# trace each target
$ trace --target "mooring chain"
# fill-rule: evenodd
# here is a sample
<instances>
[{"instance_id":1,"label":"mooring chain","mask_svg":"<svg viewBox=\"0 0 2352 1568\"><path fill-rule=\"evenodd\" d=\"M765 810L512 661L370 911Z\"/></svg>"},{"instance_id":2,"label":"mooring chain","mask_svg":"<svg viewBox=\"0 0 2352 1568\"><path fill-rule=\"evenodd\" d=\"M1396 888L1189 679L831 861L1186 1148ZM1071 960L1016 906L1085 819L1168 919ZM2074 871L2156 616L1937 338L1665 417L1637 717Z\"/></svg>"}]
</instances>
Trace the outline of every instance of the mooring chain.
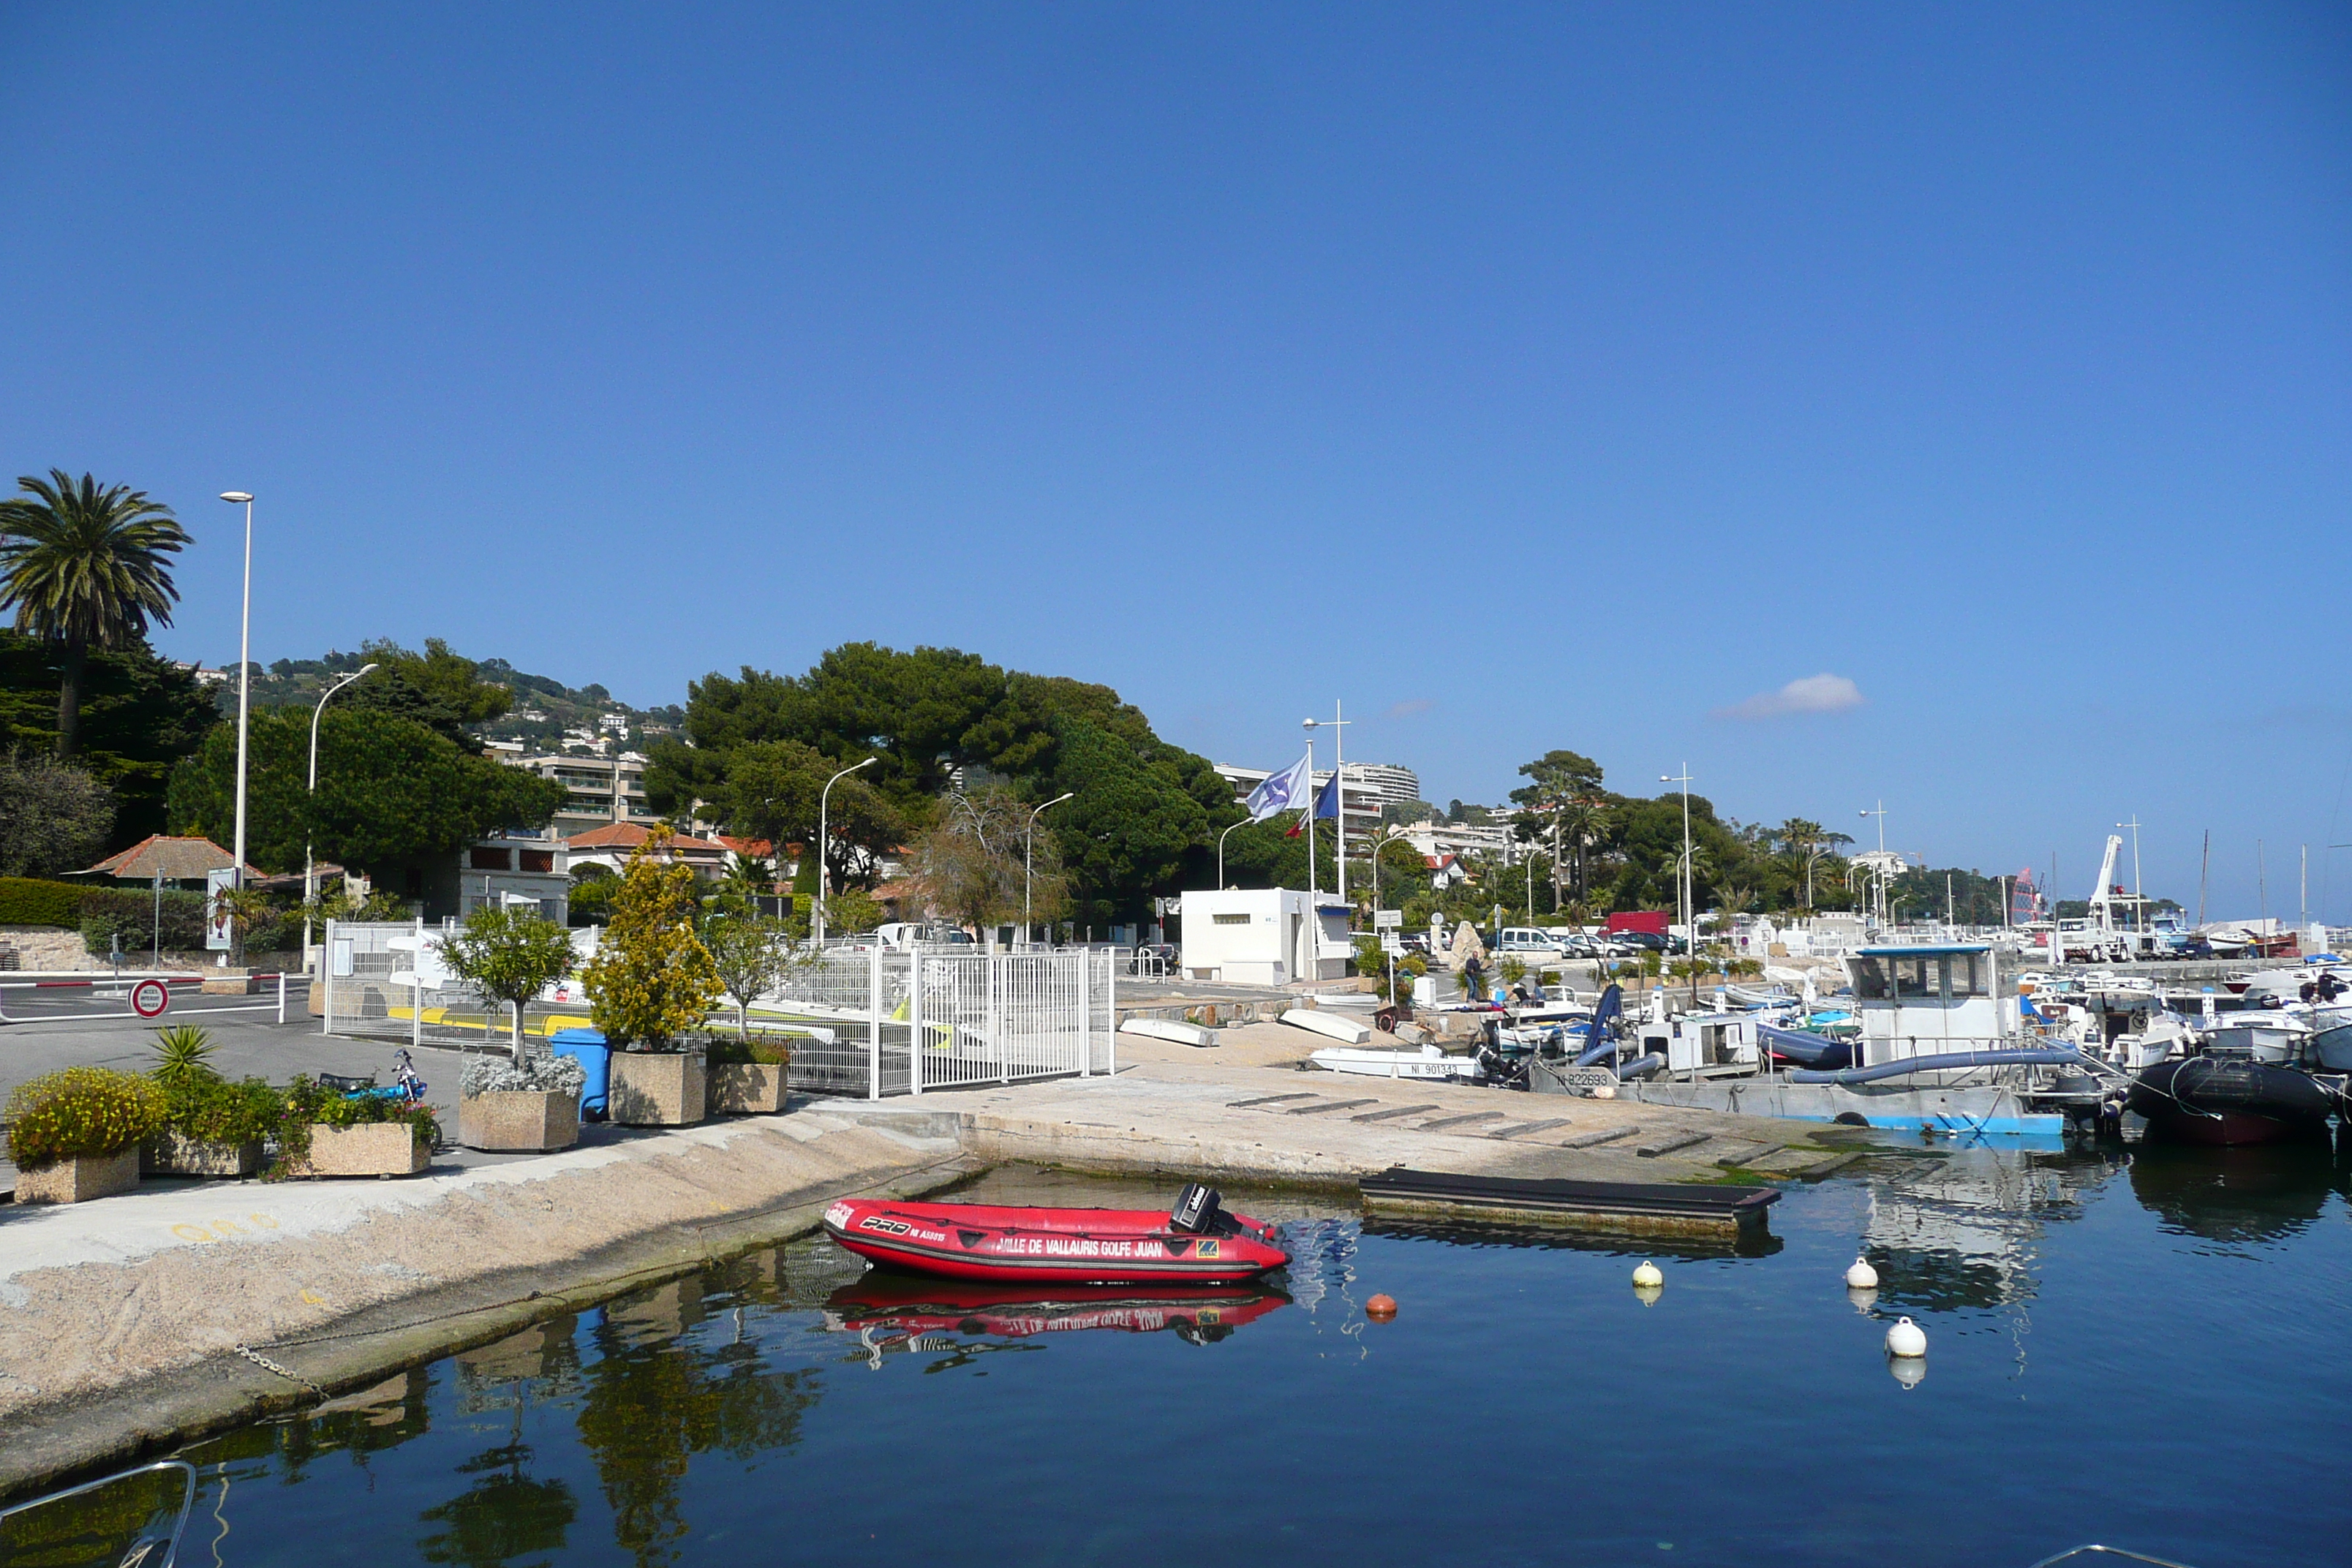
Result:
<instances>
[{"instance_id":1,"label":"mooring chain","mask_svg":"<svg viewBox=\"0 0 2352 1568\"><path fill-rule=\"evenodd\" d=\"M241 1343L233 1347L239 1355L257 1365L281 1377L301 1384L323 1399L329 1396L328 1391L302 1375Z\"/></svg>"}]
</instances>

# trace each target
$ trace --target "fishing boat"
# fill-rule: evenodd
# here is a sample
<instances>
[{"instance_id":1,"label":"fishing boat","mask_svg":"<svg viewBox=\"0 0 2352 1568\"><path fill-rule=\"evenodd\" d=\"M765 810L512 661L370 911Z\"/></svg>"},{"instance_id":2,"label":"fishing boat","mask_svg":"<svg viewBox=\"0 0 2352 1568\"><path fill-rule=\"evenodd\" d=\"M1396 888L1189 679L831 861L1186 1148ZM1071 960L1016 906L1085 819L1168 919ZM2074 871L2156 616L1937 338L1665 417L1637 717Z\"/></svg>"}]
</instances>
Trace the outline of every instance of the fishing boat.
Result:
<instances>
[{"instance_id":1,"label":"fishing boat","mask_svg":"<svg viewBox=\"0 0 2352 1568\"><path fill-rule=\"evenodd\" d=\"M1433 1043L1415 1049L1365 1047L1334 1047L1314 1051L1307 1059L1312 1068L1341 1073L1403 1080L1475 1080L1482 1072L1476 1057L1448 1055Z\"/></svg>"},{"instance_id":2,"label":"fishing boat","mask_svg":"<svg viewBox=\"0 0 2352 1568\"><path fill-rule=\"evenodd\" d=\"M1664 991L1654 992L1646 1016L1612 1025L1614 998L1606 994L1576 1056L1539 1057L1529 1066L1528 1087L1536 1091L1586 1095L1604 1087L1622 1098L1733 1113L1947 1131L1970 1138L2060 1135L2070 1121L2095 1122L2128 1080L2069 1041L2029 1030L2017 995L2001 994L1998 955L1988 943L1940 943L1864 948L1846 958L1856 1028L1850 1043L1787 1029L1769 1010L1667 1013ZM1805 1055L1815 1063L1784 1068Z\"/></svg>"},{"instance_id":3,"label":"fishing boat","mask_svg":"<svg viewBox=\"0 0 2352 1568\"><path fill-rule=\"evenodd\" d=\"M1223 1211L1218 1194L1196 1184L1186 1187L1172 1212L908 1202L893 1199L843 1199L827 1207L823 1222L829 1236L845 1248L874 1262L951 1279L1070 1285L1121 1285L1186 1282L1231 1286L1256 1279L1288 1263L1271 1224Z\"/></svg>"}]
</instances>

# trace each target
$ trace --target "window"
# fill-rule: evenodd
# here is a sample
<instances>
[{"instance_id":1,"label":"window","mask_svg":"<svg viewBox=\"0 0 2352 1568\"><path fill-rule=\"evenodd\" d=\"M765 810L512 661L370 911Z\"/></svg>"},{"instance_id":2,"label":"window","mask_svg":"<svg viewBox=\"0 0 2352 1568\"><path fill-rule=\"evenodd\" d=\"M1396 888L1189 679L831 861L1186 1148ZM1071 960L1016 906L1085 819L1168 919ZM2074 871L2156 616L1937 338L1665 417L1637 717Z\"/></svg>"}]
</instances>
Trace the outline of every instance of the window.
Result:
<instances>
[{"instance_id":1,"label":"window","mask_svg":"<svg viewBox=\"0 0 2352 1568\"><path fill-rule=\"evenodd\" d=\"M468 862L471 869L505 871L512 868L511 852L502 847L476 847L471 849Z\"/></svg>"},{"instance_id":2,"label":"window","mask_svg":"<svg viewBox=\"0 0 2352 1568\"><path fill-rule=\"evenodd\" d=\"M520 871L534 873L552 873L554 869L554 856L551 850L523 849L519 851Z\"/></svg>"},{"instance_id":3,"label":"window","mask_svg":"<svg viewBox=\"0 0 2352 1568\"><path fill-rule=\"evenodd\" d=\"M1215 925L1246 925L1250 923L1251 918L1249 914L1243 912L1221 913L1213 914L1213 921Z\"/></svg>"},{"instance_id":4,"label":"window","mask_svg":"<svg viewBox=\"0 0 2352 1568\"><path fill-rule=\"evenodd\" d=\"M1893 994L1898 1001L1937 999L1940 994L1939 962L1927 956L1906 956L1888 960L1893 984Z\"/></svg>"},{"instance_id":5,"label":"window","mask_svg":"<svg viewBox=\"0 0 2352 1568\"><path fill-rule=\"evenodd\" d=\"M1948 994L1952 1000L1958 1001L1991 994L1990 954L1980 953L1949 954L1946 960L1949 983Z\"/></svg>"}]
</instances>

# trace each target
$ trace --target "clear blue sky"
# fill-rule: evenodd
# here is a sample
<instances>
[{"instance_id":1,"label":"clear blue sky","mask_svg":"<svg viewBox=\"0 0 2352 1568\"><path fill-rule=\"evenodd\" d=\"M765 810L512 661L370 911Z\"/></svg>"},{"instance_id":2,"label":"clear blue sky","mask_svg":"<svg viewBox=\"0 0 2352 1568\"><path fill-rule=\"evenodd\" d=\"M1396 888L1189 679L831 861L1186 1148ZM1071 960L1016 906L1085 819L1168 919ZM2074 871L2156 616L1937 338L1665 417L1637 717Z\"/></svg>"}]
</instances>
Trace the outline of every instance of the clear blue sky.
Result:
<instances>
[{"instance_id":1,"label":"clear blue sky","mask_svg":"<svg viewBox=\"0 0 2352 1568\"><path fill-rule=\"evenodd\" d=\"M2352 425L2352 26L2341 7L2106 5L1118 7L5 6L0 126L5 474L64 467L151 489L198 530L168 651L217 664L236 653L236 529L219 489L257 491L256 657L426 636L651 705L712 668L801 668L842 639L954 644L1008 665L1113 683L1181 744L1262 766L1296 755L1299 717L1349 704L1352 754L1416 766L1433 798L1496 799L1528 756L1569 745L1637 793L1685 761L1723 811L1747 820L1804 814L1864 834L1858 809L1884 796L1893 845L1990 871L2058 859L2063 893L2082 897L2109 825L2138 815L2151 887L2194 901L2200 833L2213 833L2214 914L2254 912L2256 838L2268 842L2270 910L2293 914L2299 844L2335 920L2352 920L2351 749L2346 552Z\"/></svg>"}]
</instances>

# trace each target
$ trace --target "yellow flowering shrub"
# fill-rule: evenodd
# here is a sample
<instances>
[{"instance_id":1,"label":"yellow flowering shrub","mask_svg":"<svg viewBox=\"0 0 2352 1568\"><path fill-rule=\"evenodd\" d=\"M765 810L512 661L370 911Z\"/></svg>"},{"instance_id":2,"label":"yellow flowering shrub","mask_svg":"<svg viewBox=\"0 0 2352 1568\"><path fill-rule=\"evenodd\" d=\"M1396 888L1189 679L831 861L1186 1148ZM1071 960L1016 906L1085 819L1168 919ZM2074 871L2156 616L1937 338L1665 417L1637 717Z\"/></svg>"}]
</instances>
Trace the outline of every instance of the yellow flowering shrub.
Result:
<instances>
[{"instance_id":1,"label":"yellow flowering shrub","mask_svg":"<svg viewBox=\"0 0 2352 1568\"><path fill-rule=\"evenodd\" d=\"M706 1021L723 993L712 957L695 932L695 871L685 864L667 864L666 847L674 835L659 827L630 856L610 903L610 919L595 956L582 974L595 1024L614 1049L677 1050L678 1036Z\"/></svg>"},{"instance_id":2,"label":"yellow flowering shrub","mask_svg":"<svg viewBox=\"0 0 2352 1568\"><path fill-rule=\"evenodd\" d=\"M142 1143L162 1128L168 1111L161 1088L142 1076L96 1067L73 1067L38 1077L18 1086L9 1098L6 1113L8 1159L21 1170L37 1170L68 1158L113 1155Z\"/></svg>"}]
</instances>

